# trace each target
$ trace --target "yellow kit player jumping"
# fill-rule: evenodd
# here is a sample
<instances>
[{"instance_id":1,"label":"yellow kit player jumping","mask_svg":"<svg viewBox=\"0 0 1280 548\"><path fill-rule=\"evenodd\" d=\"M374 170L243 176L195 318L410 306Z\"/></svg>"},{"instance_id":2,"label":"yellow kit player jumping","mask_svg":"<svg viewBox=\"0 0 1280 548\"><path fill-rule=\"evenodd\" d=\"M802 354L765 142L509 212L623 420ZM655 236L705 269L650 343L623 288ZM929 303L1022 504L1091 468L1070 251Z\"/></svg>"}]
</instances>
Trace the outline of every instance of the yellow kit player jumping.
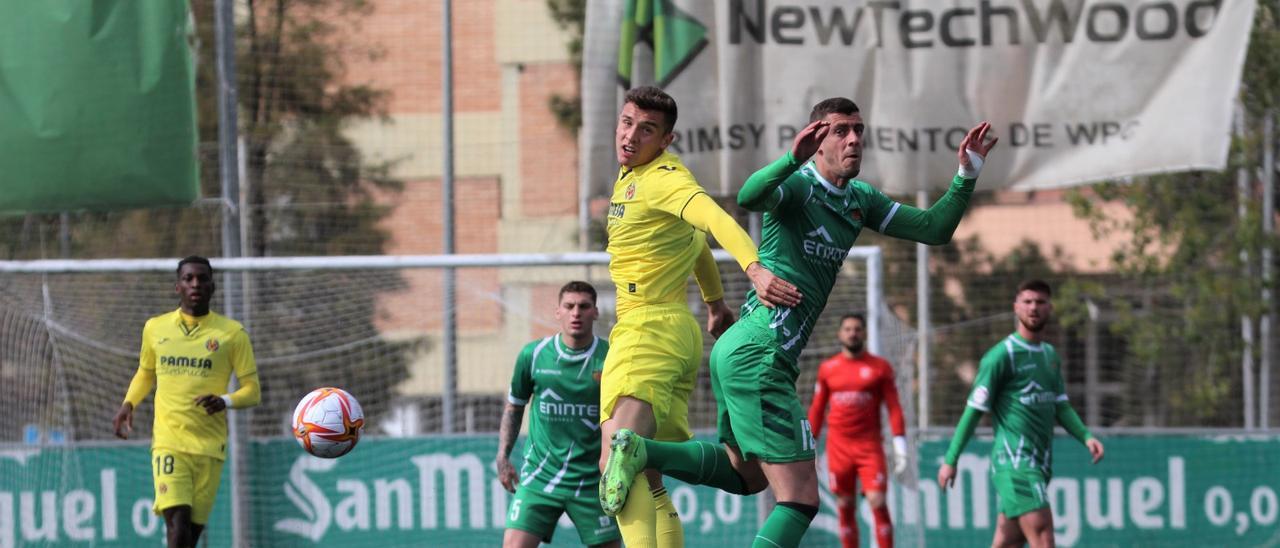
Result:
<instances>
[{"instance_id":1,"label":"yellow kit player jumping","mask_svg":"<svg viewBox=\"0 0 1280 548\"><path fill-rule=\"evenodd\" d=\"M148 319L143 330L139 366L113 424L117 437L126 438L132 429L133 409L155 388L155 412L151 460L155 492L154 512L164 515L169 548L195 547L213 508L221 478L227 438L226 408L247 408L260 403L260 389L254 356L248 335L240 323L210 311L208 306L215 290L212 267L207 259L192 255L179 261L175 289L181 300L177 310ZM234 393L225 394L233 371L241 384Z\"/></svg>"},{"instance_id":2,"label":"yellow kit player jumping","mask_svg":"<svg viewBox=\"0 0 1280 548\"><path fill-rule=\"evenodd\" d=\"M707 195L678 157L664 150L673 142L677 109L675 101L659 88L647 86L631 89L626 95L616 128L615 151L621 165L610 204L607 222L610 274L617 288L617 323L613 329L601 384L602 466L608 459L610 439L622 427L659 440L684 441L693 437L688 422L688 402L702 358L702 332L686 303L686 282L692 272L698 282L709 311L708 331L717 336L733 323L733 314L724 303L718 268L706 241L706 233L713 235L747 273L759 295L768 305L795 306L802 297L793 285L774 276L759 264L756 247L744 230ZM664 546L683 543L680 522L655 470L646 473L649 489L639 489L640 476L621 507L605 507L606 514L616 514L625 544L631 547L656 546L661 534Z\"/></svg>"}]
</instances>

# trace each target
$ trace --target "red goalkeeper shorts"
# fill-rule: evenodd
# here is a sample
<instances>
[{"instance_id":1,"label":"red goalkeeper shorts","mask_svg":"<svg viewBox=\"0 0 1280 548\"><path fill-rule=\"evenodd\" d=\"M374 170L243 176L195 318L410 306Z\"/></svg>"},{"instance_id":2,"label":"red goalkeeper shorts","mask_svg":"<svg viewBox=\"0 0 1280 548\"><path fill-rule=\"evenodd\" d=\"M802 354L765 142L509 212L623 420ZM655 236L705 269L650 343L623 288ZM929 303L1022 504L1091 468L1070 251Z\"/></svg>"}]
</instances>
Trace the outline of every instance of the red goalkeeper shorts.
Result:
<instances>
[{"instance_id":1,"label":"red goalkeeper shorts","mask_svg":"<svg viewBox=\"0 0 1280 548\"><path fill-rule=\"evenodd\" d=\"M846 440L836 437L828 437L826 449L829 478L829 489L838 496L855 496L859 491L864 494L868 492L887 492L887 468L883 448L880 441ZM856 488L860 481L861 489Z\"/></svg>"}]
</instances>

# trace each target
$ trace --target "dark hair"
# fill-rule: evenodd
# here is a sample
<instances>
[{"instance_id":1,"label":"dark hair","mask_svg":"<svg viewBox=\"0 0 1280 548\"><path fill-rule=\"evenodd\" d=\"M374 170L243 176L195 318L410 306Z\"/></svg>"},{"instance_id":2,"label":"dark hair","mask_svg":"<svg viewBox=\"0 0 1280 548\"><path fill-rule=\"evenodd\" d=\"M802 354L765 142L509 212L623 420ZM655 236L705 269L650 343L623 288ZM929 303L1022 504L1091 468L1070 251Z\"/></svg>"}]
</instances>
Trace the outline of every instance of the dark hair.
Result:
<instances>
[{"instance_id":1,"label":"dark hair","mask_svg":"<svg viewBox=\"0 0 1280 548\"><path fill-rule=\"evenodd\" d=\"M590 295L592 303L595 306L597 299L597 293L595 289L590 283L576 280L567 283L559 289L558 301L563 299L564 293L584 293Z\"/></svg>"},{"instance_id":2,"label":"dark hair","mask_svg":"<svg viewBox=\"0 0 1280 548\"><path fill-rule=\"evenodd\" d=\"M642 110L663 112L665 122L665 132L669 133L673 130L678 116L676 101L668 94L660 88L653 86L641 86L628 90L625 95L624 104L630 103Z\"/></svg>"},{"instance_id":3,"label":"dark hair","mask_svg":"<svg viewBox=\"0 0 1280 548\"><path fill-rule=\"evenodd\" d=\"M1038 279L1030 279L1025 281L1024 281L1018 285L1015 297L1022 292L1030 290L1036 292L1043 293L1047 296L1052 297L1052 291L1050 285L1045 281Z\"/></svg>"},{"instance_id":4,"label":"dark hair","mask_svg":"<svg viewBox=\"0 0 1280 548\"><path fill-rule=\"evenodd\" d=\"M859 320L864 328L868 325L864 314L860 312L852 312L842 315L840 321L841 326L847 320L851 319L855 319Z\"/></svg>"},{"instance_id":5,"label":"dark hair","mask_svg":"<svg viewBox=\"0 0 1280 548\"><path fill-rule=\"evenodd\" d=\"M851 99L840 97L826 99L814 105L809 118L809 123L820 120L828 114L835 113L846 115L851 115L859 112L859 108Z\"/></svg>"},{"instance_id":6,"label":"dark hair","mask_svg":"<svg viewBox=\"0 0 1280 548\"><path fill-rule=\"evenodd\" d=\"M207 258L195 255L190 255L180 260L177 267L176 272L180 276L184 265L189 264L201 264L209 268L210 274L213 274L213 268Z\"/></svg>"}]
</instances>

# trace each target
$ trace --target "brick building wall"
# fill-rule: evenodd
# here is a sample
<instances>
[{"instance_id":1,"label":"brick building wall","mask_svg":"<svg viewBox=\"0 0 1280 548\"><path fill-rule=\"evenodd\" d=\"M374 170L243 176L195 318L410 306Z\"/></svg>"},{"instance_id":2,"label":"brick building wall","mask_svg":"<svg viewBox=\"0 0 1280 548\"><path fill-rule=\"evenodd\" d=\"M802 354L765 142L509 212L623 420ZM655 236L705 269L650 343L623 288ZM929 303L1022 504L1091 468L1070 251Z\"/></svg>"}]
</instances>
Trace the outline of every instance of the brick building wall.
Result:
<instances>
[{"instance_id":1,"label":"brick building wall","mask_svg":"<svg viewBox=\"0 0 1280 548\"><path fill-rule=\"evenodd\" d=\"M544 0L470 0L453 3L455 252L462 253L577 251L577 155L574 137L558 124L548 105L553 94L576 94L576 74L568 59L565 34L550 19ZM392 175L404 183L402 192L384 195L383 203L392 209L383 226L390 235L387 254L433 254L442 252L441 193L443 158L441 27L442 4L439 0L374 0L372 13L363 19L351 43L376 52L375 59L349 62L346 79L388 91L387 119L354 125L347 131L371 160L393 162ZM458 390L484 393L504 390L518 348L533 338L554 332L555 291L571 274L546 271L522 272L512 269L470 269L457 271ZM406 270L404 290L381 295L377 325L387 336L426 339L426 351L415 359L410 380L400 390L407 395L438 393L441 378L442 274L434 270Z\"/></svg>"}]
</instances>

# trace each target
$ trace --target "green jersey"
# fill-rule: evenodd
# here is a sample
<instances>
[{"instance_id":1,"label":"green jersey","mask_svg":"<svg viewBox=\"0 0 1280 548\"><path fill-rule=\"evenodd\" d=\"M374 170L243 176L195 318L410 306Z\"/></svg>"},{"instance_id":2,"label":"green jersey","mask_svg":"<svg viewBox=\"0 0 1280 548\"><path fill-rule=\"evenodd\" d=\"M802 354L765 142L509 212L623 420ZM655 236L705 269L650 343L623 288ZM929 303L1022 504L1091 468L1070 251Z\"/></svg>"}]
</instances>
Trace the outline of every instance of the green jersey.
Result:
<instances>
[{"instance_id":1,"label":"green jersey","mask_svg":"<svg viewBox=\"0 0 1280 548\"><path fill-rule=\"evenodd\" d=\"M931 244L948 242L967 205L975 180L956 176L948 193L927 211L896 202L866 182L852 179L841 188L823 178L813 163L801 164L788 154L753 174L739 194L738 202L752 210L764 211L762 237L759 253L761 263L775 275L796 285L804 298L796 308L773 308L770 324L782 357L794 366L825 306L843 263L861 231L866 228L895 237ZM744 317L761 305L753 288L748 294L741 312Z\"/></svg>"},{"instance_id":2,"label":"green jersey","mask_svg":"<svg viewBox=\"0 0 1280 548\"><path fill-rule=\"evenodd\" d=\"M596 496L599 473L598 463L601 446L599 427L600 380L608 348L607 341L596 337L587 349L577 350L567 347L558 334L527 344L516 361L508 397L511 404L528 407L529 429L524 460L520 472L521 484L548 493L573 496Z\"/></svg>"},{"instance_id":3,"label":"green jersey","mask_svg":"<svg viewBox=\"0 0 1280 548\"><path fill-rule=\"evenodd\" d=\"M1037 470L1049 477L1051 470L1051 448L1059 405L1069 405L1060 371L1060 359L1053 346L1046 342L1033 344L1014 333L990 349L983 357L967 403L969 407L992 414L995 438L992 453L992 465L994 470Z\"/></svg>"}]
</instances>

